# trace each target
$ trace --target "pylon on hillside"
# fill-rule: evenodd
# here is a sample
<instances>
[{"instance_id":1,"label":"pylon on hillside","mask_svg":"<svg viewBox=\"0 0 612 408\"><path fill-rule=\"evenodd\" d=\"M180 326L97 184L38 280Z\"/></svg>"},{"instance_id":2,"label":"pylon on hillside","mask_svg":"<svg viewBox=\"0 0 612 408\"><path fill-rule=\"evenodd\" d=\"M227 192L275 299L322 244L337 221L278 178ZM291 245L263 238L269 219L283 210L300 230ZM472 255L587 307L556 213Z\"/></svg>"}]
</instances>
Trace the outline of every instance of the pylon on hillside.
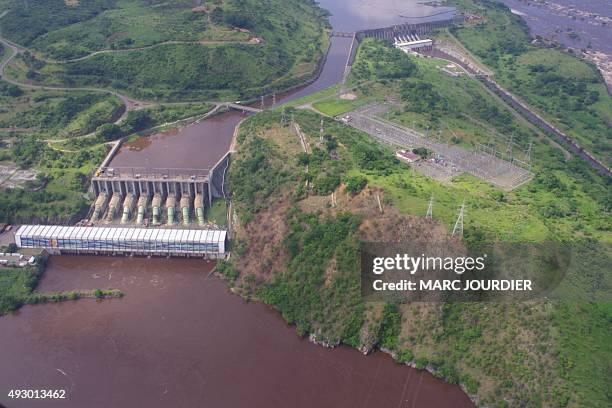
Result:
<instances>
[{"instance_id":1,"label":"pylon on hillside","mask_svg":"<svg viewBox=\"0 0 612 408\"><path fill-rule=\"evenodd\" d=\"M433 217L433 199L434 201L433 194L430 199L426 216L426 219L432 219Z\"/></svg>"},{"instance_id":2,"label":"pylon on hillside","mask_svg":"<svg viewBox=\"0 0 612 408\"><path fill-rule=\"evenodd\" d=\"M460 209L459 214L452 233L452 236L458 236L463 237L464 225L465 200L460 207Z\"/></svg>"}]
</instances>

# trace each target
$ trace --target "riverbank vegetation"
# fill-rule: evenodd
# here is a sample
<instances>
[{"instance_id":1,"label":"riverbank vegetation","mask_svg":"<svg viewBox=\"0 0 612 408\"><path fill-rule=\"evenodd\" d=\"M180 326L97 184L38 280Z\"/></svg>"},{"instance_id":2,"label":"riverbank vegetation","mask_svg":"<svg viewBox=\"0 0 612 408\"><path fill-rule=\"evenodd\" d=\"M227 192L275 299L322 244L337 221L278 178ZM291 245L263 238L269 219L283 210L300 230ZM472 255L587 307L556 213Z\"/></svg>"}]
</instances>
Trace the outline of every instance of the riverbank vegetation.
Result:
<instances>
[{"instance_id":1,"label":"riverbank vegetation","mask_svg":"<svg viewBox=\"0 0 612 408\"><path fill-rule=\"evenodd\" d=\"M108 49L112 51L92 54L90 58L63 63L54 63L31 54L19 56L7 71L14 77L42 83L81 86L111 87L143 99L233 100L258 96L264 91L279 90L295 85L313 76L328 44L325 33L326 15L314 2L245 0L206 1L193 11L191 0L170 4L158 2L147 4L134 0L123 0L109 3L89 2L70 6L61 1L45 0L26 13L18 3L7 0L10 12L0 23L4 35L17 42L57 57L72 58L95 50ZM39 23L32 30L22 29L31 18ZM131 48L130 52L112 52L113 48ZM143 19L143 13L152 17ZM139 24L131 23L136 18Z\"/></svg>"},{"instance_id":2,"label":"riverbank vegetation","mask_svg":"<svg viewBox=\"0 0 612 408\"><path fill-rule=\"evenodd\" d=\"M320 116L306 111L292 112L309 142L310 153L304 152L294 131L280 123L280 111L262 113L243 122L238 140L238 151L228 175L233 201L238 216L232 261L219 268L240 292L275 306L300 335L310 334L313 340L330 345L345 343L367 351L376 345L392 353L398 361L429 369L450 383L459 383L484 406L505 400L511 405L606 405L606 373L611 349L605 338L610 318L608 289L612 278L605 265L610 263L610 223L601 213L606 201L606 180L576 158L565 164L562 154L506 109L507 121L478 119L501 133L505 126L524 132L527 140L533 140L540 154L534 161L535 180L511 193L501 191L470 176L462 175L442 184L413 171L393 158L395 152L372 143L369 136L326 118L324 141L319 143ZM554 240L572 244L576 260L552 298L524 304L452 304L368 303L360 297L359 243L374 239L385 242L416 237L438 240L448 235L463 199L467 206L465 242L500 241L523 242ZM452 112L471 99L470 92L479 92L496 107L497 101L476 85L463 84L459 78L459 84L447 92L464 92L452 98L440 93L445 103L434 105L434 112ZM431 84L427 92L438 92L434 62L413 60L416 67L407 77L393 80ZM370 77L377 83L356 92L374 95L386 86L379 77ZM434 223L423 219L430 196L435 196ZM411 104L399 97L395 100L408 108L397 112L398 117L415 114ZM410 94L421 90L385 80L388 90L407 89ZM566 320L575 322L585 334L578 336ZM552 205L557 209L568 208L567 214L547 210ZM571 313L581 315L579 325ZM592 188L600 192L591 196Z\"/></svg>"},{"instance_id":3,"label":"riverbank vegetation","mask_svg":"<svg viewBox=\"0 0 612 408\"><path fill-rule=\"evenodd\" d=\"M474 55L494 71L496 81L535 108L562 130L576 140L584 148L610 166L612 147L612 98L609 94L602 76L594 65L580 59L561 49L534 45L527 26L520 16L512 14L508 8L501 3L493 1L453 0L449 3L483 18L476 24L469 24L452 28L450 32Z\"/></svg>"},{"instance_id":4,"label":"riverbank vegetation","mask_svg":"<svg viewBox=\"0 0 612 408\"><path fill-rule=\"evenodd\" d=\"M37 266L30 266L23 268L0 268L0 316L14 311L26 304L34 304L72 300L77 300L83 298L92 298L99 299L123 297L122 291L114 289L104 289L78 290L62 292L37 292L36 288L44 272L45 266L45 259L39 258Z\"/></svg>"}]
</instances>

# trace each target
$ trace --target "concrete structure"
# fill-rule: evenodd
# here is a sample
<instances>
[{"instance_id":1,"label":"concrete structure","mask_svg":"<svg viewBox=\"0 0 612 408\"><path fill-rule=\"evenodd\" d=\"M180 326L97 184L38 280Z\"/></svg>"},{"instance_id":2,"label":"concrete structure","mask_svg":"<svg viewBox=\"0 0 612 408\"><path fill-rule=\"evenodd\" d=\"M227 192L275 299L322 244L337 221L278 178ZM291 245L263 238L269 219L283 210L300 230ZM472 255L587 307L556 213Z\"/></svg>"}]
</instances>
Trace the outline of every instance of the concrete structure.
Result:
<instances>
[{"instance_id":1,"label":"concrete structure","mask_svg":"<svg viewBox=\"0 0 612 408\"><path fill-rule=\"evenodd\" d=\"M212 259L224 258L226 251L226 230L202 230L149 228L87 227L78 227L35 225L24 225L19 228L15 235L15 240L18 247L23 248L44 248L48 253L58 255L68 253L83 254L132 255L200 257Z\"/></svg>"},{"instance_id":2,"label":"concrete structure","mask_svg":"<svg viewBox=\"0 0 612 408\"><path fill-rule=\"evenodd\" d=\"M364 30L357 33L357 35L360 40L364 38L374 38L384 40L393 41L396 37L410 35L416 35L423 36L434 30L450 26L463 20L463 16L456 16L452 18L430 22L418 23L414 24L408 23L395 25L390 27L375 29Z\"/></svg>"},{"instance_id":3,"label":"concrete structure","mask_svg":"<svg viewBox=\"0 0 612 408\"><path fill-rule=\"evenodd\" d=\"M91 217L91 222L105 221L111 223L116 219L121 219L121 224L127 224L130 220L140 224L144 222L147 212L147 205L151 202L151 213L154 225L160 225L166 213L169 224L177 223L174 206L180 203L180 213L184 223L195 220L197 215L191 216L192 211L201 211L204 203L211 206L213 198L225 198L224 184L225 174L229 165L230 153L228 153L210 169L168 169L100 167L92 179L91 190L96 198ZM132 210L137 202L136 213ZM111 159L107 158L104 162L109 163ZM166 211L162 210L165 203ZM199 201L195 204L196 196Z\"/></svg>"},{"instance_id":4,"label":"concrete structure","mask_svg":"<svg viewBox=\"0 0 612 408\"><path fill-rule=\"evenodd\" d=\"M433 49L433 40L429 39L421 39L418 34L408 34L395 37L394 42L394 46L399 49L407 53L411 52L422 51L420 50L428 51Z\"/></svg>"}]
</instances>

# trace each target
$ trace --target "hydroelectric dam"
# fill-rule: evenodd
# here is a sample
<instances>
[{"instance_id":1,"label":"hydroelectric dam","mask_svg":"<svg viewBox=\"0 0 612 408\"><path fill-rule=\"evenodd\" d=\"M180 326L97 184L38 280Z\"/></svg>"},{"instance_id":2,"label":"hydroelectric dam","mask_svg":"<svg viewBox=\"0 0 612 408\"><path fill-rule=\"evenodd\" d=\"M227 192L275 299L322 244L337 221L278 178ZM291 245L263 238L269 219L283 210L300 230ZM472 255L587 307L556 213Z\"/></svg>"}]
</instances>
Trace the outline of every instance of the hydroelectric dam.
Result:
<instances>
[{"instance_id":1,"label":"hydroelectric dam","mask_svg":"<svg viewBox=\"0 0 612 408\"><path fill-rule=\"evenodd\" d=\"M100 167L92 179L91 191L96 198L89 219L92 224L107 223L114 223L158 226L163 225L171 226L179 223L188 226L195 223L202 228L206 223L205 212L212 204L214 198L225 198L224 184L226 172L229 165L229 153L228 153L210 169L172 169Z\"/></svg>"}]
</instances>

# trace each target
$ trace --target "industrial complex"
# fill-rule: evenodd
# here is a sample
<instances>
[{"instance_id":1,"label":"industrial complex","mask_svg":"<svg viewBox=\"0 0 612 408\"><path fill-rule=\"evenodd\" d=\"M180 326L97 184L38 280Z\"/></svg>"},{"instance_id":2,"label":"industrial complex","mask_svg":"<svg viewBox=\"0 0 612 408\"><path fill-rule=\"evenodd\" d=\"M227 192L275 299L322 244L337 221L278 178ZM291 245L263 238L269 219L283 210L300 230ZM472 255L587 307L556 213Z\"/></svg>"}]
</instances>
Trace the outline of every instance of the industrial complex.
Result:
<instances>
[{"instance_id":1,"label":"industrial complex","mask_svg":"<svg viewBox=\"0 0 612 408\"><path fill-rule=\"evenodd\" d=\"M15 234L15 243L22 248L44 248L48 253L57 255L64 254L125 255L204 257L211 259L224 258L226 250L226 231L220 230L206 230L146 228L98 227L78 227L31 225L24 225L19 228Z\"/></svg>"}]
</instances>

